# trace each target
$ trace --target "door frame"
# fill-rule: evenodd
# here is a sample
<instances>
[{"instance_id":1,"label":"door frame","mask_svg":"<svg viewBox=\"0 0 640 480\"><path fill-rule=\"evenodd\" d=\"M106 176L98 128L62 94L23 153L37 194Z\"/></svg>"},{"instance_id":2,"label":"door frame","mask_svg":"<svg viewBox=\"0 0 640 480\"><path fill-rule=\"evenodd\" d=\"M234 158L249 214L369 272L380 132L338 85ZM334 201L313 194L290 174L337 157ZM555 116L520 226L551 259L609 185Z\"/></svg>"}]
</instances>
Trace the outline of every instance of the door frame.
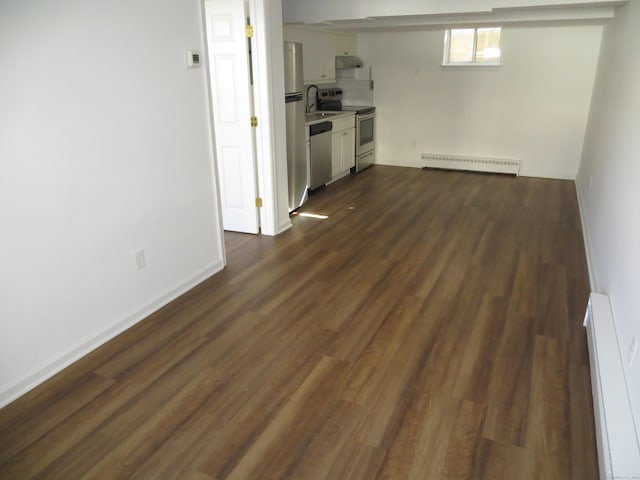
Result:
<instances>
[{"instance_id":1,"label":"door frame","mask_svg":"<svg viewBox=\"0 0 640 480\"><path fill-rule=\"evenodd\" d=\"M259 196L258 187L255 136L256 132L253 123L254 107L251 57L252 39L246 37L246 25L249 15L247 2L235 0L205 0L206 29L212 110L217 141L216 149L219 178L218 185L222 201L223 230L253 234L260 234L260 220L257 200Z\"/></svg>"},{"instance_id":2,"label":"door frame","mask_svg":"<svg viewBox=\"0 0 640 480\"><path fill-rule=\"evenodd\" d=\"M282 0L247 0L251 22L254 27L254 35L252 46L253 85L255 114L258 118L258 126L255 130L258 194L262 199L262 207L259 211L261 233L272 236L284 232L292 226L288 210L288 187L286 153L286 132L284 98L284 68L282 14ZM204 52L203 56L208 86L208 103L212 145L214 179L216 186L218 207L220 211L219 218L222 219L215 137L211 85L208 61L208 51L206 35L206 18L204 0L201 0L202 26ZM224 231L220 223L221 238L224 245Z\"/></svg>"},{"instance_id":3,"label":"door frame","mask_svg":"<svg viewBox=\"0 0 640 480\"><path fill-rule=\"evenodd\" d=\"M286 151L286 130L284 96L284 66L283 43L282 4L281 0L248 0L251 21L254 26L254 39L252 53L254 80L254 106L259 125L256 131L256 152L259 194L263 200L263 206L260 210L260 221L262 233L268 235L276 235L292 227L288 209L288 185Z\"/></svg>"}]
</instances>

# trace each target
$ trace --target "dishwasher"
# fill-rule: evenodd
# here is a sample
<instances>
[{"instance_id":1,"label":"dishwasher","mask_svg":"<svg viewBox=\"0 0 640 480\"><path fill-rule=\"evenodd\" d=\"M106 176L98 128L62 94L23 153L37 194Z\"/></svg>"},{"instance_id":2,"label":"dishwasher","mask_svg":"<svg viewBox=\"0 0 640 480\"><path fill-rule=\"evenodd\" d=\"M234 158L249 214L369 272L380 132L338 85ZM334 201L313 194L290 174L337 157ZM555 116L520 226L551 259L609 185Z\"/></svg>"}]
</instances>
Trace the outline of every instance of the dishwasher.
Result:
<instances>
[{"instance_id":1,"label":"dishwasher","mask_svg":"<svg viewBox=\"0 0 640 480\"><path fill-rule=\"evenodd\" d=\"M332 131L332 122L328 121L314 124L309 127L310 147L310 190L316 189L324 185L331 180L331 166L332 144L331 129Z\"/></svg>"}]
</instances>

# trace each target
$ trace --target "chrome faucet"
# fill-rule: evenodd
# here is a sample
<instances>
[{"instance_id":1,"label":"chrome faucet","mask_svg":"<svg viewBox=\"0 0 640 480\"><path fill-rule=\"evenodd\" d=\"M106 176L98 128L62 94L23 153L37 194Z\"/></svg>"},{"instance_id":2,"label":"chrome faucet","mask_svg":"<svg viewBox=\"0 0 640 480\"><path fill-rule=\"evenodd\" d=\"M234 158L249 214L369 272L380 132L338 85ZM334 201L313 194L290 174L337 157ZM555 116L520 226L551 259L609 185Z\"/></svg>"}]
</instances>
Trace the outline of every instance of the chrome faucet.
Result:
<instances>
[{"instance_id":1,"label":"chrome faucet","mask_svg":"<svg viewBox=\"0 0 640 480\"><path fill-rule=\"evenodd\" d=\"M314 84L307 86L305 99L306 107L306 113L310 113L311 112L311 108L315 106L315 104L313 103L309 104L309 91L312 87L316 89L316 96L317 98L318 91L318 87Z\"/></svg>"}]
</instances>

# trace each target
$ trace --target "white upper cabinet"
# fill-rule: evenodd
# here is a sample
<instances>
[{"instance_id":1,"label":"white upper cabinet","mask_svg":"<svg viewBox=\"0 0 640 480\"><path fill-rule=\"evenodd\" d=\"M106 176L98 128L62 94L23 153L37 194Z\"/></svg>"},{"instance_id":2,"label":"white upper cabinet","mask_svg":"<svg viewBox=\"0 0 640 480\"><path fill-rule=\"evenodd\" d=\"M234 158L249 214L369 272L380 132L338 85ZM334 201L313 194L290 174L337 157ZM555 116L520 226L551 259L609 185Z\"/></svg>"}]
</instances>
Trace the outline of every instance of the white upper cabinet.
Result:
<instances>
[{"instance_id":1,"label":"white upper cabinet","mask_svg":"<svg viewBox=\"0 0 640 480\"><path fill-rule=\"evenodd\" d=\"M303 44L303 58L304 80L306 84L313 83L334 82L336 78L335 63L335 55L355 55L356 40L355 35L327 32L296 27L285 26L283 32L285 41L299 42Z\"/></svg>"},{"instance_id":2,"label":"white upper cabinet","mask_svg":"<svg viewBox=\"0 0 640 480\"><path fill-rule=\"evenodd\" d=\"M334 35L334 56L349 55L356 55L356 37L353 35L344 34L340 35ZM334 63L335 66L335 60Z\"/></svg>"}]
</instances>

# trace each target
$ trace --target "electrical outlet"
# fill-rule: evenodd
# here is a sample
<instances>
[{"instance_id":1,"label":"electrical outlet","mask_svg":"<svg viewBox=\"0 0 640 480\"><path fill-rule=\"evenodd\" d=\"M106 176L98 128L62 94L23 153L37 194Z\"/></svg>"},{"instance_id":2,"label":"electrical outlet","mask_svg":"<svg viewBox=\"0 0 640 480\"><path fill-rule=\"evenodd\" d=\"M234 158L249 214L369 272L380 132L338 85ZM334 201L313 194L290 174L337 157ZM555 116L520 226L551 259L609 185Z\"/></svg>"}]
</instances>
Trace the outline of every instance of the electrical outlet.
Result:
<instances>
[{"instance_id":1,"label":"electrical outlet","mask_svg":"<svg viewBox=\"0 0 640 480\"><path fill-rule=\"evenodd\" d=\"M200 66L201 60L200 52L196 50L187 50L185 51L186 59L186 64L187 68L196 68Z\"/></svg>"},{"instance_id":2,"label":"electrical outlet","mask_svg":"<svg viewBox=\"0 0 640 480\"><path fill-rule=\"evenodd\" d=\"M637 341L635 337L633 337L630 345L627 358L629 366L632 366L634 358L636 354L637 348Z\"/></svg>"},{"instance_id":3,"label":"electrical outlet","mask_svg":"<svg viewBox=\"0 0 640 480\"><path fill-rule=\"evenodd\" d=\"M139 270L145 267L146 263L145 259L144 252L143 250L139 250L134 253L135 266L137 270Z\"/></svg>"}]
</instances>

